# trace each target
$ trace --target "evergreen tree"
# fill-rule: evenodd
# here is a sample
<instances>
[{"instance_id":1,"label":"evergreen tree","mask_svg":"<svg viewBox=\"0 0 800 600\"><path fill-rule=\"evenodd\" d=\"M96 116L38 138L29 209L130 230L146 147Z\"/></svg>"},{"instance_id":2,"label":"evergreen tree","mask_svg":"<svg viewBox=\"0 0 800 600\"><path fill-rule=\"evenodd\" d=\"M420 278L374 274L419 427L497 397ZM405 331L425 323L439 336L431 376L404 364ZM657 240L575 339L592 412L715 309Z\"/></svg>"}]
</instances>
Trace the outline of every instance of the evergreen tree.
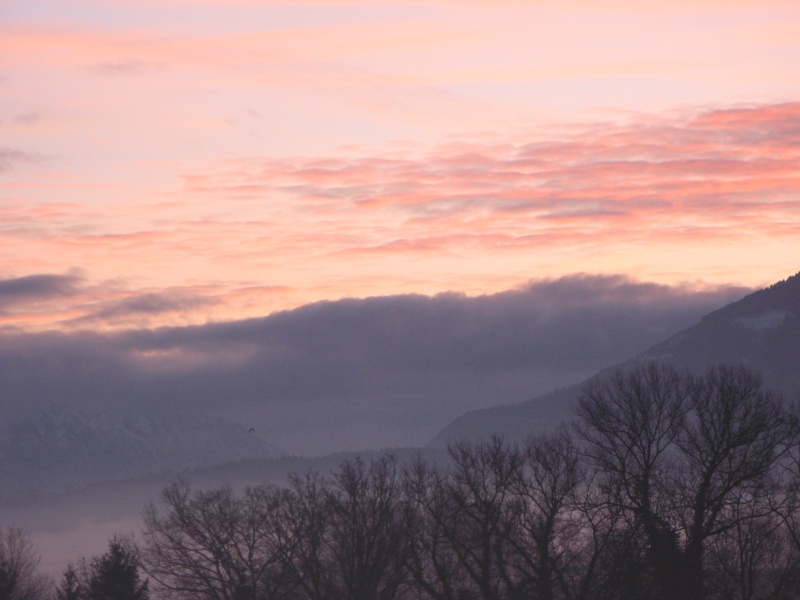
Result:
<instances>
[{"instance_id":1,"label":"evergreen tree","mask_svg":"<svg viewBox=\"0 0 800 600\"><path fill-rule=\"evenodd\" d=\"M86 587L86 570L79 571L71 562L64 572L60 583L56 590L56 600L87 600L88 594ZM85 567L85 560L83 564Z\"/></svg>"},{"instance_id":2,"label":"evergreen tree","mask_svg":"<svg viewBox=\"0 0 800 600\"><path fill-rule=\"evenodd\" d=\"M131 549L130 545L122 538L114 537L109 543L109 550L103 555L93 560L88 588L88 600L149 600L148 580L142 581L139 574L139 562L137 554Z\"/></svg>"}]
</instances>

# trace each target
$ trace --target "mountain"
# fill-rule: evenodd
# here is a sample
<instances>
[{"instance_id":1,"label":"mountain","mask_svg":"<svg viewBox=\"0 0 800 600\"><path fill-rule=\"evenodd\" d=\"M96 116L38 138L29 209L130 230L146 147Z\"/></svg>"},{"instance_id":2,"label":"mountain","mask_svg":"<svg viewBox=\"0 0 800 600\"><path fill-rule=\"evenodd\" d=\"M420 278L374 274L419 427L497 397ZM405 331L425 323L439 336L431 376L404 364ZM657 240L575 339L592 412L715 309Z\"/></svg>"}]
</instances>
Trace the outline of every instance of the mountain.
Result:
<instances>
[{"instance_id":1,"label":"mountain","mask_svg":"<svg viewBox=\"0 0 800 600\"><path fill-rule=\"evenodd\" d=\"M603 370L594 377L601 378L618 369L624 369L652 361L668 363L698 373L715 364L742 365L762 375L765 386L791 396L800 392L800 272L765 289L757 291L702 318L699 323L656 345L633 359ZM452 422L429 443L430 447L440 447L455 439L479 439L494 433L502 433L510 439L522 439L528 434L549 430L571 417L574 405L583 385L579 383L521 403L468 412Z\"/></svg>"},{"instance_id":2,"label":"mountain","mask_svg":"<svg viewBox=\"0 0 800 600\"><path fill-rule=\"evenodd\" d=\"M248 458L276 457L283 453L280 448L262 439L254 432L218 418L187 415L126 414L114 412L96 413L50 408L13 423L6 424L0 433L0 489L6 495L30 490L62 491L101 481L120 480L145 474L179 470Z\"/></svg>"}]
</instances>

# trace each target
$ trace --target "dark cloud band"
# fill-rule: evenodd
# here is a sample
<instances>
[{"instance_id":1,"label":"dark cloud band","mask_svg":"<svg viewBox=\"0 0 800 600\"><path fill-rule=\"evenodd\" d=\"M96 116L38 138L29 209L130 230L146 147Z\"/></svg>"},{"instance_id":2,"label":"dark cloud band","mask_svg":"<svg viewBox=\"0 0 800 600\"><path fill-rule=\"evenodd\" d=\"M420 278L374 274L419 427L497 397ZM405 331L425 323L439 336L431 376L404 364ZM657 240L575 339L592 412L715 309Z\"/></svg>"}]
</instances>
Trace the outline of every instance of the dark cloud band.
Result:
<instances>
[{"instance_id":1,"label":"dark cloud band","mask_svg":"<svg viewBox=\"0 0 800 600\"><path fill-rule=\"evenodd\" d=\"M11 411L55 404L97 409L208 411L253 421L270 439L294 452L318 452L374 446L420 444L455 416L474 408L518 402L560 386L574 383L609 365L629 358L699 319L704 314L745 294L745 289L731 287L701 291L633 281L625 277L576 276L535 283L520 289L475 298L453 293L434 296L404 295L322 302L256 319L198 326L112 333L56 333L5 336L0 347L0 371L4 408ZM70 280L42 278L4 282L7 295L12 290L64 291ZM159 298L138 298L128 310L160 310L165 306Z\"/></svg>"}]
</instances>

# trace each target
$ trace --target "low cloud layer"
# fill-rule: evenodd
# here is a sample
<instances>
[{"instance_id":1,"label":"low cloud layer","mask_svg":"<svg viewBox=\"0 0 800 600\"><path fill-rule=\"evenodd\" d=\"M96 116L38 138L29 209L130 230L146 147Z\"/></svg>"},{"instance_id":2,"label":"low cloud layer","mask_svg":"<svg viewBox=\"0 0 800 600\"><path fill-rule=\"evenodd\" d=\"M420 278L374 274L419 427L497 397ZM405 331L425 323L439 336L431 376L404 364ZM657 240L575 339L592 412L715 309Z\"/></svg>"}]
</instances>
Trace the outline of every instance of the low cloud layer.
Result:
<instances>
[{"instance_id":1,"label":"low cloud layer","mask_svg":"<svg viewBox=\"0 0 800 600\"><path fill-rule=\"evenodd\" d=\"M475 298L457 294L391 296L317 303L263 318L199 326L107 333L7 334L0 339L1 410L18 416L54 404L89 410L185 410L214 412L256 426L264 436L296 453L320 453L343 449L422 444L453 418L473 408L519 402L559 386L575 383L601 368L625 360L697 321L702 315L746 294L745 288L692 289L637 282L619 276L575 276L533 283L520 289ZM144 297L127 310L161 310L162 299ZM8 289L50 289L45 279L5 284Z\"/></svg>"}]
</instances>

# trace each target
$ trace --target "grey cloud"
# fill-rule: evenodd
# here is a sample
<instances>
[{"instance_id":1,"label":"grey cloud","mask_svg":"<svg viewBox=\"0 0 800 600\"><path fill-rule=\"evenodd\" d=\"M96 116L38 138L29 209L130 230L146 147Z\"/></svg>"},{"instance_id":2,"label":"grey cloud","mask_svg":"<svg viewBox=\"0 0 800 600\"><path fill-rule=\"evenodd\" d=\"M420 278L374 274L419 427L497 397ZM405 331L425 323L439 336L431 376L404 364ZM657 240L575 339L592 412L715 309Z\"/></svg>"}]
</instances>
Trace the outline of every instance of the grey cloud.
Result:
<instances>
[{"instance_id":1,"label":"grey cloud","mask_svg":"<svg viewBox=\"0 0 800 600\"><path fill-rule=\"evenodd\" d=\"M54 274L37 274L16 278L0 279L0 307L36 299L44 299L67 296L77 293L81 277L75 274L58 275Z\"/></svg>"},{"instance_id":2,"label":"grey cloud","mask_svg":"<svg viewBox=\"0 0 800 600\"><path fill-rule=\"evenodd\" d=\"M71 324L81 324L99 321L117 321L139 316L148 316L177 311L183 311L214 303L211 299L179 292L166 292L162 293L149 293L130 296L122 300L107 303L100 308L72 321Z\"/></svg>"},{"instance_id":3,"label":"grey cloud","mask_svg":"<svg viewBox=\"0 0 800 600\"><path fill-rule=\"evenodd\" d=\"M262 318L198 326L106 334L94 333L19 335L0 340L0 383L5 393L1 401L18 410L55 403L140 410L173 409L214 412L257 425L272 441L297 453L314 453L371 447L422 444L454 417L475 408L518 402L560 386L576 383L604 367L629 358L699 320L701 316L745 294L747 289L730 287L701 291L636 282L624 277L577 276L530 284L520 289L475 298L451 293L432 297L413 295L322 302ZM157 310L160 302L153 298L151 308Z\"/></svg>"},{"instance_id":4,"label":"grey cloud","mask_svg":"<svg viewBox=\"0 0 800 600\"><path fill-rule=\"evenodd\" d=\"M14 123L26 125L31 124L39 120L42 116L37 112L28 112L16 116L14 119Z\"/></svg>"},{"instance_id":5,"label":"grey cloud","mask_svg":"<svg viewBox=\"0 0 800 600\"><path fill-rule=\"evenodd\" d=\"M19 163L31 163L40 161L41 157L35 154L12 148L0 148L0 173L11 170Z\"/></svg>"}]
</instances>

